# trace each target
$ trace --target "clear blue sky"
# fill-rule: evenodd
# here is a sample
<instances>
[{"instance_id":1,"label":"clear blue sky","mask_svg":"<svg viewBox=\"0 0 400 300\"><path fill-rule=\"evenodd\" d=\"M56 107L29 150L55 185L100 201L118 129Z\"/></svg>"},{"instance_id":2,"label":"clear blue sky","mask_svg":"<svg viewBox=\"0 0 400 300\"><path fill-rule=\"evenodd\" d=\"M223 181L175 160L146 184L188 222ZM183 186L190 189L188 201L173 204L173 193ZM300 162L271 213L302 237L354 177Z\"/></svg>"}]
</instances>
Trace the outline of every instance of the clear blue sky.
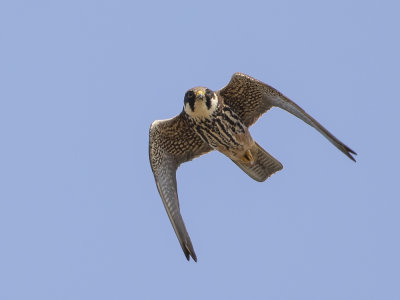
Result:
<instances>
[{"instance_id":1,"label":"clear blue sky","mask_svg":"<svg viewBox=\"0 0 400 300\"><path fill-rule=\"evenodd\" d=\"M0 299L50 299L353 299L400 299L400 261L399 130L400 8L396 1L181 1L31 1L1 1L0 11ZM253 181L220 153L212 153L183 165L177 174L182 213L198 256L198 263L186 262L157 191L148 161L148 130L152 120L170 118L182 111L184 91L198 84L215 90L224 86L235 71L247 73L275 87L299 104L346 144L358 152L357 163L353 163L308 125L279 109L270 110L251 130L253 137L268 151L283 163L284 169L262 184Z\"/></svg>"}]
</instances>

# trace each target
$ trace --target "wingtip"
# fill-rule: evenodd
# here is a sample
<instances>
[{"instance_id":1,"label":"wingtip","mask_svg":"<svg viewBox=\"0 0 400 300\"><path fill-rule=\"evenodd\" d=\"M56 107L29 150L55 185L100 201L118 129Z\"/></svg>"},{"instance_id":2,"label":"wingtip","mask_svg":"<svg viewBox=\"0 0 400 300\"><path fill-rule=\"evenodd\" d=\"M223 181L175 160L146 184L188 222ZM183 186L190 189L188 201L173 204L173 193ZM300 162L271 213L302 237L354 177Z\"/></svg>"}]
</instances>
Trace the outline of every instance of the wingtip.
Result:
<instances>
[{"instance_id":1,"label":"wingtip","mask_svg":"<svg viewBox=\"0 0 400 300\"><path fill-rule=\"evenodd\" d=\"M356 162L356 160L353 155L357 155L357 153L351 149L349 147L345 146L345 152L344 152L348 158L349 157L352 161Z\"/></svg>"},{"instance_id":2,"label":"wingtip","mask_svg":"<svg viewBox=\"0 0 400 300\"><path fill-rule=\"evenodd\" d=\"M196 254L187 252L184 252L185 256L188 262L189 260L190 262L190 258L192 258L194 262L198 263L197 262L197 259Z\"/></svg>"},{"instance_id":3,"label":"wingtip","mask_svg":"<svg viewBox=\"0 0 400 300\"><path fill-rule=\"evenodd\" d=\"M197 261L197 257L193 249L191 250L188 249L188 248L184 248L186 249L183 249L183 251L187 260L188 260L189 262L191 257L196 263Z\"/></svg>"},{"instance_id":4,"label":"wingtip","mask_svg":"<svg viewBox=\"0 0 400 300\"><path fill-rule=\"evenodd\" d=\"M190 262L190 254L186 252L184 252L185 256L188 262L189 260Z\"/></svg>"}]
</instances>

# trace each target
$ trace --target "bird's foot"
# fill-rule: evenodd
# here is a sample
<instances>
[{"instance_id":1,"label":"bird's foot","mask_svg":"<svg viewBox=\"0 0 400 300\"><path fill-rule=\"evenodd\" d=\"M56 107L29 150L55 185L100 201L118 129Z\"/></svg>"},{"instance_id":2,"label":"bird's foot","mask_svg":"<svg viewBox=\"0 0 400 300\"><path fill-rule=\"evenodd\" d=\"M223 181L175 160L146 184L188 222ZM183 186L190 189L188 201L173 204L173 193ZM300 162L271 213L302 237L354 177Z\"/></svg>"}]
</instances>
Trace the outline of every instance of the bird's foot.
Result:
<instances>
[{"instance_id":1,"label":"bird's foot","mask_svg":"<svg viewBox=\"0 0 400 300\"><path fill-rule=\"evenodd\" d=\"M246 163L250 163L252 165L254 163L254 159L252 154L250 150L248 150L250 149L246 150L245 154L241 157L241 160Z\"/></svg>"}]
</instances>

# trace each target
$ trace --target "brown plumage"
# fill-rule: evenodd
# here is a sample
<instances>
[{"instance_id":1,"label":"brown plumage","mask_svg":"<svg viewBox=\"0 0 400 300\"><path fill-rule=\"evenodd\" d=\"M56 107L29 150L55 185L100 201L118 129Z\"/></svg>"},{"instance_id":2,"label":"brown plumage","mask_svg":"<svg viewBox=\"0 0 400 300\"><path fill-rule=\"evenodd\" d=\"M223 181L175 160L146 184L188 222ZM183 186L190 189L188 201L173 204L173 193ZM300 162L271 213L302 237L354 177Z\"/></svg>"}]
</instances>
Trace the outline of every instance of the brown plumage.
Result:
<instances>
[{"instance_id":1,"label":"brown plumage","mask_svg":"<svg viewBox=\"0 0 400 300\"><path fill-rule=\"evenodd\" d=\"M176 171L180 164L193 159L212 150L217 150L227 156L247 174L256 181L265 181L269 176L283 168L282 164L268 153L253 140L248 129L261 115L274 106L279 107L291 113L316 129L349 158L355 161L352 155L356 153L340 141L296 104L278 91L266 84L242 73L235 73L228 85L218 91L214 92L204 87L196 87L189 90L185 95L183 112L171 119L154 121L151 125L149 136L149 156L157 187L171 222L185 255L188 260L192 257L197 262L197 258L180 212L177 190Z\"/></svg>"}]
</instances>

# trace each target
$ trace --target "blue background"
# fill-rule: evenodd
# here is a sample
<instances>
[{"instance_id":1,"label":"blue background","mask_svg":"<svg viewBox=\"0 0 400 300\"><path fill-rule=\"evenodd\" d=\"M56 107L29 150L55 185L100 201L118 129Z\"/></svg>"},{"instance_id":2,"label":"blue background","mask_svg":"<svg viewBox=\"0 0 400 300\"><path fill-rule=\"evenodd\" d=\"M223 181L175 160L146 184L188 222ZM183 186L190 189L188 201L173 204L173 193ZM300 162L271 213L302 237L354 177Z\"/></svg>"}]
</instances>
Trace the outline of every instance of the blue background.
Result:
<instances>
[{"instance_id":1,"label":"blue background","mask_svg":"<svg viewBox=\"0 0 400 300\"><path fill-rule=\"evenodd\" d=\"M1 1L0 8L0 292L0 299L354 299L400 299L399 182L399 71L400 67L399 6L397 1L148 1L15 1ZM214 152L183 165L177 173L181 210L198 257L198 263L186 261L158 194L148 160L148 130L152 120L169 118L181 112L185 90L201 84L215 90L224 86L235 71L247 73L275 87L300 105L345 143L359 153L355 165L312 128L284 111L272 109L251 128L252 135L263 147L283 163L284 169L263 183L255 182L221 154Z\"/></svg>"}]
</instances>

